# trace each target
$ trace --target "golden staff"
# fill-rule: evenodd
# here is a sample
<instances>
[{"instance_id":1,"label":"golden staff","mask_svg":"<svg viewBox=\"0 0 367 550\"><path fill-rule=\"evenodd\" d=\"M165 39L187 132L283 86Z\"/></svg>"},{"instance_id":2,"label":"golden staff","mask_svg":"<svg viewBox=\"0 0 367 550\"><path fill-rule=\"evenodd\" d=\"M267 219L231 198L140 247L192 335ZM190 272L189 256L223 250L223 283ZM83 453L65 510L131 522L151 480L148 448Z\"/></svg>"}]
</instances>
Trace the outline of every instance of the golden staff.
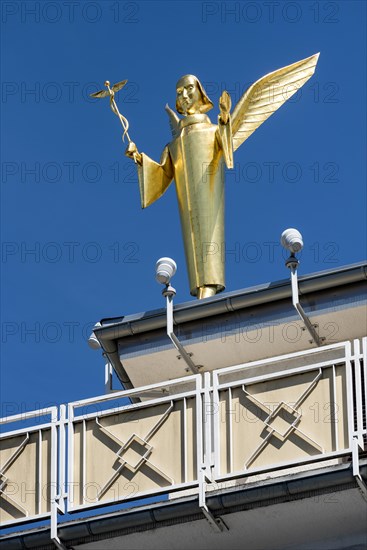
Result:
<instances>
[{"instance_id":1,"label":"golden staff","mask_svg":"<svg viewBox=\"0 0 367 550\"><path fill-rule=\"evenodd\" d=\"M128 121L119 111L116 103L114 98L115 94L123 88L126 84L128 80L124 80L116 83L110 88L110 83L108 80L104 82L107 90L101 90L89 95L94 98L99 98L110 97L110 106L113 113L117 115L122 125L124 132L122 138L124 142L125 134L129 143L132 141L129 135L128 131L129 125ZM134 152L134 160L136 163L136 155Z\"/></svg>"}]
</instances>

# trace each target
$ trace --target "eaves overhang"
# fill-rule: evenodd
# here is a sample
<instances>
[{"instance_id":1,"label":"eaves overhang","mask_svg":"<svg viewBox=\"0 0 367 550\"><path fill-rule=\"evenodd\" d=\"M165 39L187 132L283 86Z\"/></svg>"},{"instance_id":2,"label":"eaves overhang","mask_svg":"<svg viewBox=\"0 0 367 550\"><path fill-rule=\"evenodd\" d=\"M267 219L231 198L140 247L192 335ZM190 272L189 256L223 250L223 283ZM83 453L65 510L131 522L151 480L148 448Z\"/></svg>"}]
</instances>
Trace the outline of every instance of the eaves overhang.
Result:
<instances>
[{"instance_id":1,"label":"eaves overhang","mask_svg":"<svg viewBox=\"0 0 367 550\"><path fill-rule=\"evenodd\" d=\"M173 315L175 331L187 335L189 326L203 322L210 322L215 319L224 319L224 316L243 317L248 311L253 318L266 307L278 308L279 312L285 306L292 311L292 292L289 278L282 280L240 290L220 294L214 297L198 301L192 301L175 305ZM161 309L113 318L102 319L94 328L94 334L124 387L128 389L136 386L136 381L131 380L131 368L124 366L119 348L124 341L140 341L143 334L145 339L166 327L166 309ZM352 288L358 288L358 293L362 294L367 278L367 262L362 262L351 265L301 276L299 280L299 293L301 301L311 299L311 305L321 297L328 301L332 290L337 289L344 292ZM363 307L359 314L363 316Z\"/></svg>"},{"instance_id":2,"label":"eaves overhang","mask_svg":"<svg viewBox=\"0 0 367 550\"><path fill-rule=\"evenodd\" d=\"M197 300L175 305L174 310L174 321L177 325L183 323L262 304L287 298L291 298L292 294L289 278L278 281L268 283L231 292L225 292L216 296L202 300ZM113 318L104 318L94 329L95 334L104 341L112 339L122 338L139 333L153 330L164 327L166 322L166 315L164 307L156 310ZM362 262L338 268L314 273L299 277L299 292L300 296L310 293L367 280L367 262Z\"/></svg>"}]
</instances>

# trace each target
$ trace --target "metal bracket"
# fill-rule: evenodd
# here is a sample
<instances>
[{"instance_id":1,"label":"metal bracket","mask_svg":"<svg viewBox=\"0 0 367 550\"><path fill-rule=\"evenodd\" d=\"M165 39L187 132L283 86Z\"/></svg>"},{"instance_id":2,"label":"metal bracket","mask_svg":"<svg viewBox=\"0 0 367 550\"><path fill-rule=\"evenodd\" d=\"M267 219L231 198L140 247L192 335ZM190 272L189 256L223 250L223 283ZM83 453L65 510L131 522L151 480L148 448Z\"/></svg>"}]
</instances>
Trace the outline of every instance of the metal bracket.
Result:
<instances>
[{"instance_id":1,"label":"metal bracket","mask_svg":"<svg viewBox=\"0 0 367 550\"><path fill-rule=\"evenodd\" d=\"M356 477L356 481L358 485L359 490L363 499L367 502L367 486L363 479L360 477Z\"/></svg>"},{"instance_id":2,"label":"metal bracket","mask_svg":"<svg viewBox=\"0 0 367 550\"><path fill-rule=\"evenodd\" d=\"M206 519L214 531L218 533L224 532L225 530L229 530L228 526L224 522L220 517L215 518L213 514L209 509L206 503L205 492L205 480L211 481L208 477L206 473L206 467L203 465L199 473L199 506L203 513Z\"/></svg>"},{"instance_id":3,"label":"metal bracket","mask_svg":"<svg viewBox=\"0 0 367 550\"><path fill-rule=\"evenodd\" d=\"M352 440L352 459L353 475L355 478L362 497L367 503L367 486L362 477L360 473L359 466L359 448L358 437L354 436Z\"/></svg>"},{"instance_id":4,"label":"metal bracket","mask_svg":"<svg viewBox=\"0 0 367 550\"><path fill-rule=\"evenodd\" d=\"M230 530L220 517L216 518L213 515L206 505L202 506L201 507L201 508L205 516L205 517L215 532L220 532L220 533L225 531L226 530Z\"/></svg>"},{"instance_id":5,"label":"metal bracket","mask_svg":"<svg viewBox=\"0 0 367 550\"><path fill-rule=\"evenodd\" d=\"M176 293L175 289L169 285L167 285L162 293L166 300L167 326L167 334L176 349L180 354L182 358L186 363L190 371L194 374L199 374L199 368L194 363L191 358L191 353L186 352L183 346L177 337L174 333L173 328L173 297Z\"/></svg>"},{"instance_id":6,"label":"metal bracket","mask_svg":"<svg viewBox=\"0 0 367 550\"><path fill-rule=\"evenodd\" d=\"M67 547L62 543L58 537L56 537L51 539L57 549L58 548L60 550L67 550Z\"/></svg>"},{"instance_id":7,"label":"metal bracket","mask_svg":"<svg viewBox=\"0 0 367 550\"><path fill-rule=\"evenodd\" d=\"M54 544L57 549L62 550L67 550L67 548L59 538L57 532L57 527L58 525L57 518L59 506L56 500L56 498L54 498L51 503L51 523L50 527L51 533L51 540Z\"/></svg>"},{"instance_id":8,"label":"metal bracket","mask_svg":"<svg viewBox=\"0 0 367 550\"><path fill-rule=\"evenodd\" d=\"M286 260L285 264L291 271L292 300L293 305L306 326L305 327L308 331L311 337L310 343L315 342L317 346L321 346L323 341L325 341L325 337L319 337L315 329L319 325L313 325L302 307L299 301L298 282L297 273L297 269L299 262L295 256L293 254Z\"/></svg>"}]
</instances>

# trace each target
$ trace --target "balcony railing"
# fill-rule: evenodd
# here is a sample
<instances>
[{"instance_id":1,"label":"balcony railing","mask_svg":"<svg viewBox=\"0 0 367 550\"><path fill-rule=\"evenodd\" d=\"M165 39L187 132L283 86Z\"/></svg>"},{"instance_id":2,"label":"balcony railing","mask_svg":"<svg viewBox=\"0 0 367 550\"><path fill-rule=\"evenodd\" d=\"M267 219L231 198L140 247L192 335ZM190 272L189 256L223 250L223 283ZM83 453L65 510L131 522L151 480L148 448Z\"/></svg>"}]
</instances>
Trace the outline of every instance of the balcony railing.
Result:
<instances>
[{"instance_id":1,"label":"balcony railing","mask_svg":"<svg viewBox=\"0 0 367 550\"><path fill-rule=\"evenodd\" d=\"M359 479L359 455L364 449L366 437L366 393L367 337L361 341L355 340L203 373L131 390L114 393L69 404L67 415L65 405L0 419L2 425L35 422L39 424L2 433L0 441L0 509L4 527L50 517L53 537L57 544L57 523L59 513L81 511L123 502L190 489L198 493L200 506L210 521L210 513L205 504L206 485L264 474L277 475L276 471L292 468L311 468L326 460L352 459L354 476Z\"/></svg>"},{"instance_id":2,"label":"balcony railing","mask_svg":"<svg viewBox=\"0 0 367 550\"><path fill-rule=\"evenodd\" d=\"M0 512L3 526L46 518L51 516L52 510L52 503L57 498L59 439L57 432L58 420L58 411L56 407L52 407L41 410L29 412L1 419L1 424L10 423L25 422L31 419L38 425L12 430L1 434L0 443Z\"/></svg>"}]
</instances>

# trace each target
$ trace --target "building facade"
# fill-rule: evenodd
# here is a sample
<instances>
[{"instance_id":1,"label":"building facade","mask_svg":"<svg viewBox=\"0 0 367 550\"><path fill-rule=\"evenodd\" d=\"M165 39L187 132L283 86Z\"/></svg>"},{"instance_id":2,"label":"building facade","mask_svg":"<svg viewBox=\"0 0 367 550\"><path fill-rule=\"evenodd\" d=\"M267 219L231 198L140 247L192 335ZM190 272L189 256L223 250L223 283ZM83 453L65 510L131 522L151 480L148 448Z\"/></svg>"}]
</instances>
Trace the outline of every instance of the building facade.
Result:
<instances>
[{"instance_id":1,"label":"building facade","mask_svg":"<svg viewBox=\"0 0 367 550\"><path fill-rule=\"evenodd\" d=\"M366 296L367 265L362 263L300 277L298 287L300 308L296 306L289 279L176 306L170 319L170 300L166 309L99 321L93 330L91 345L101 349L106 360L106 392L100 396L45 411L28 413L29 426L3 432L1 443L1 513L4 527L27 526L0 537L0 548L141 549L231 548L268 549L367 549L367 496L366 411L367 319ZM46 520L47 526L31 528L31 521ZM1 419L5 427L25 418ZM125 389L113 389L113 379L119 380ZM122 508L109 512L109 507L118 505Z\"/></svg>"}]
</instances>

